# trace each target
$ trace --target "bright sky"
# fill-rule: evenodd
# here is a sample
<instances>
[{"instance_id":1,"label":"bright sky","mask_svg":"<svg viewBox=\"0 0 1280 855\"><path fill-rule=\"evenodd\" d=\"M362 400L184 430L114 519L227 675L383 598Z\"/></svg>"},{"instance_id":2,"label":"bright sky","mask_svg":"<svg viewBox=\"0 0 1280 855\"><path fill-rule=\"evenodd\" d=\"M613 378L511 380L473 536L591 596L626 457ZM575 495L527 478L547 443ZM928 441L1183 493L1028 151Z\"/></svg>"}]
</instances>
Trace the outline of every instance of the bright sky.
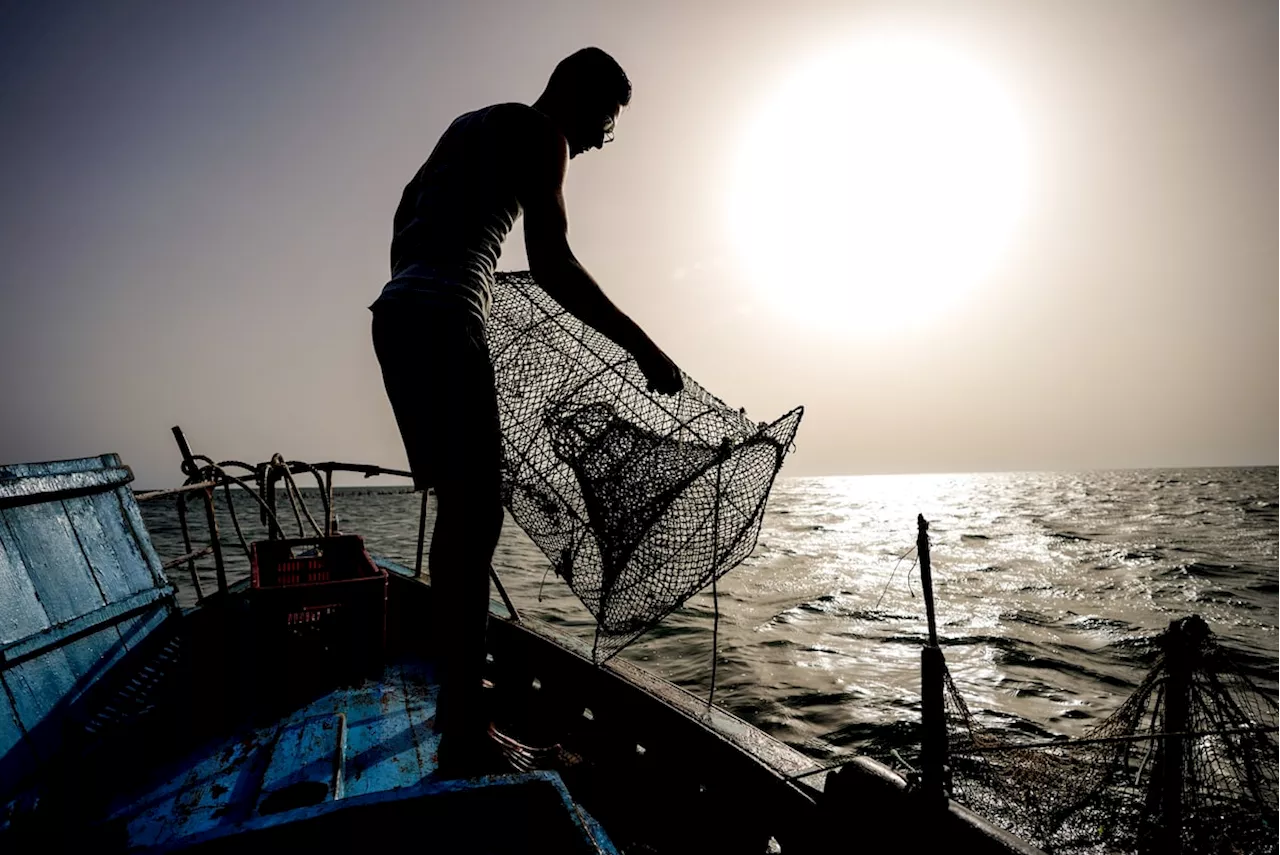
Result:
<instances>
[{"instance_id":1,"label":"bright sky","mask_svg":"<svg viewBox=\"0 0 1280 855\"><path fill-rule=\"evenodd\" d=\"M0 402L0 463L120 453L146 487L180 480L170 426L182 424L195 449L220 459L337 459L405 465L370 343L368 306L386 279L391 217L402 188L454 115L492 102L535 100L557 60L585 44L608 49L628 71L636 90L612 145L572 161L566 187L573 248L604 288L693 378L761 421L803 403L808 411L783 475L1258 464L1277 463L1277 8L1275 2L1054 0L995 2L481 2L324 2L320 0L70 3L0 3ZM525 267L519 223L501 266Z\"/></svg>"}]
</instances>

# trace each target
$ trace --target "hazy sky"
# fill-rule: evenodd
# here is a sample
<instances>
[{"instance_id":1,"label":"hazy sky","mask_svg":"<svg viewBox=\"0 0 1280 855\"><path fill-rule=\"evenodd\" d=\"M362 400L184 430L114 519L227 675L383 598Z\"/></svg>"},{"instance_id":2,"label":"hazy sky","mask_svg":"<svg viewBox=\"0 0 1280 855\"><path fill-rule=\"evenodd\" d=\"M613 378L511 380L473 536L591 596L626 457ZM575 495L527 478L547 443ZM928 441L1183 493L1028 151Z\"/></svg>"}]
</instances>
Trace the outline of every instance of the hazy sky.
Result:
<instances>
[{"instance_id":1,"label":"hazy sky","mask_svg":"<svg viewBox=\"0 0 1280 855\"><path fill-rule=\"evenodd\" d=\"M195 448L218 458L346 459L403 466L404 456L370 346L368 306L386 279L391 217L402 188L454 115L491 102L535 100L558 59L589 43L612 52L636 88L612 146L573 160L565 188L574 250L607 291L693 378L759 420L803 403L808 411L784 475L1277 463L1277 7L1266 2L805 2L329 2L297 0L43 3L0 2L0 403L0 463L120 452L146 487L180 479L169 427L181 423ZM828 75L815 105L784 86L816 59L885 34L922 39L975 68L1017 130L1019 203L994 217L1005 155L988 164L997 176L944 201L911 200L913 230L892 255L904 270L922 262L937 294L868 325L846 297L889 292L860 261L869 246L832 230L772 248L810 288L748 258L738 221L756 214L815 210L832 223L863 194L844 182L876 131L850 99L869 84ZM943 67L942 77L872 76L870 87L924 122L916 135L887 143L912 170L967 140L990 154L1006 143ZM948 290L953 244L982 245L999 225L1003 237L971 283ZM800 107L781 126L767 109L782 93ZM519 223L501 266L525 266ZM768 200L802 182L813 200ZM773 148L757 148L762 127L773 127ZM942 127L927 124L959 102Z\"/></svg>"}]
</instances>

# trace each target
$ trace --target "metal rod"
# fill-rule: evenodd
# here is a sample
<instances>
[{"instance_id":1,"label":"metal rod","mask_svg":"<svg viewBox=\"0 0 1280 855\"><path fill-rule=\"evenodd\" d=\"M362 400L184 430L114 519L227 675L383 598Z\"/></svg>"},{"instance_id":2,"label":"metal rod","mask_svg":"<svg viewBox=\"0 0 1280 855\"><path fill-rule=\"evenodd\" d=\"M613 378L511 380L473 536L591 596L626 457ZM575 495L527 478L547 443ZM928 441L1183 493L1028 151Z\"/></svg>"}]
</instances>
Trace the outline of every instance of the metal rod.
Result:
<instances>
[{"instance_id":1,"label":"metal rod","mask_svg":"<svg viewBox=\"0 0 1280 855\"><path fill-rule=\"evenodd\" d=\"M325 532L327 536L332 536L336 535L333 506L333 469L322 470L325 474L325 491L327 499L326 506Z\"/></svg>"},{"instance_id":2,"label":"metal rod","mask_svg":"<svg viewBox=\"0 0 1280 855\"><path fill-rule=\"evenodd\" d=\"M141 502L194 492L200 490L217 486L217 481L201 481L174 488L135 493L134 497L136 501Z\"/></svg>"},{"instance_id":3,"label":"metal rod","mask_svg":"<svg viewBox=\"0 0 1280 855\"><path fill-rule=\"evenodd\" d=\"M512 618L513 622L520 623L520 616L508 594L496 570L491 564L489 570L492 581L493 581L504 604Z\"/></svg>"},{"instance_id":4,"label":"metal rod","mask_svg":"<svg viewBox=\"0 0 1280 855\"><path fill-rule=\"evenodd\" d=\"M204 502L208 527L215 566L215 572L219 593L225 594L229 591L216 516L213 489L206 489L204 493Z\"/></svg>"},{"instance_id":5,"label":"metal rod","mask_svg":"<svg viewBox=\"0 0 1280 855\"><path fill-rule=\"evenodd\" d=\"M267 510L272 520L277 520L276 524L269 531L269 539L284 539L286 536L278 523L275 489L275 485L278 478L277 470L273 462L264 463L264 478L262 491Z\"/></svg>"},{"instance_id":6,"label":"metal rod","mask_svg":"<svg viewBox=\"0 0 1280 855\"><path fill-rule=\"evenodd\" d=\"M198 603L203 601L204 595L195 564L186 511L186 504L187 498L185 494L179 494L177 501L177 509L184 545L189 559L188 566L192 581L196 591Z\"/></svg>"},{"instance_id":7,"label":"metal rod","mask_svg":"<svg viewBox=\"0 0 1280 855\"><path fill-rule=\"evenodd\" d=\"M199 549L190 551L183 555L163 563L162 569L167 570L187 562L194 571L194 560L208 554L212 551L212 546L206 546Z\"/></svg>"},{"instance_id":8,"label":"metal rod","mask_svg":"<svg viewBox=\"0 0 1280 855\"><path fill-rule=\"evenodd\" d=\"M215 565L215 570L219 593L226 593L228 588L215 511L213 487L203 490L207 522ZM182 471L190 478L196 477L200 471L180 426L175 426L171 429L183 457Z\"/></svg>"},{"instance_id":9,"label":"metal rod","mask_svg":"<svg viewBox=\"0 0 1280 855\"><path fill-rule=\"evenodd\" d=\"M198 473L198 468L184 434L180 426L173 426L171 430L179 447L180 452L183 459L181 470L188 478L194 478Z\"/></svg>"},{"instance_id":10,"label":"metal rod","mask_svg":"<svg viewBox=\"0 0 1280 855\"><path fill-rule=\"evenodd\" d=\"M314 468L323 471L342 471L362 474L367 478L379 475L389 475L412 478L412 473L408 471L383 467L375 465L337 462L329 461L321 463L313 464Z\"/></svg>"}]
</instances>

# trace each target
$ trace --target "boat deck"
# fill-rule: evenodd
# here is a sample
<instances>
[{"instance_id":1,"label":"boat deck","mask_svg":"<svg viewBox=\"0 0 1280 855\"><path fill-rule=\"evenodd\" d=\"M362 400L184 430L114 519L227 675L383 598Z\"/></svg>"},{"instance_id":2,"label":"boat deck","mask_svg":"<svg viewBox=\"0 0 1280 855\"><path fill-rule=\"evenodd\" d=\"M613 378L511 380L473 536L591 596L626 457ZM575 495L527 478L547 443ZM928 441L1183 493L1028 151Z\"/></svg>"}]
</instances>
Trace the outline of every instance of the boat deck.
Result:
<instances>
[{"instance_id":1,"label":"boat deck","mask_svg":"<svg viewBox=\"0 0 1280 855\"><path fill-rule=\"evenodd\" d=\"M413 802L414 819L424 835L436 839L467 835L480 851L509 852L490 829L457 827L468 815L475 821L499 811L506 826L501 835L518 840L546 838L548 811L571 850L615 852L601 828L575 804L556 773L540 772L463 780L441 780L435 775L438 738L432 727L438 687L430 664L414 657L387 663L380 676L333 689L295 707L266 726L248 729L205 747L154 777L138 792L121 793L108 813L111 825L123 828L130 848L165 850L199 844L243 845L245 832L296 831L299 825L337 825L336 813L358 814L361 806L385 813L392 802ZM434 814L431 830L422 826Z\"/></svg>"}]
</instances>

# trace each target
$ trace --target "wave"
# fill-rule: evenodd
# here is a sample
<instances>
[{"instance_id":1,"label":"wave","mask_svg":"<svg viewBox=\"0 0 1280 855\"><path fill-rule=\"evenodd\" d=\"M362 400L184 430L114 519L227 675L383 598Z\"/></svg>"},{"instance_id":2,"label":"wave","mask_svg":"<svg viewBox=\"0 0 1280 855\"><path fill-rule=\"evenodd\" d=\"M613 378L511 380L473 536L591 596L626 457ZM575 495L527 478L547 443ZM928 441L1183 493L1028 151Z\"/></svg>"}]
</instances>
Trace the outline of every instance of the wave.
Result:
<instances>
[{"instance_id":1,"label":"wave","mask_svg":"<svg viewBox=\"0 0 1280 855\"><path fill-rule=\"evenodd\" d=\"M1090 542L1091 538L1087 536L1072 532L1049 532L1048 537L1069 542Z\"/></svg>"},{"instance_id":2,"label":"wave","mask_svg":"<svg viewBox=\"0 0 1280 855\"><path fill-rule=\"evenodd\" d=\"M1163 571L1161 575L1184 575L1196 578L1213 579L1235 579L1240 569L1237 564L1220 564L1212 562L1198 561L1194 561L1180 564L1173 568Z\"/></svg>"},{"instance_id":3,"label":"wave","mask_svg":"<svg viewBox=\"0 0 1280 855\"><path fill-rule=\"evenodd\" d=\"M1047 670L1086 678L1090 681L1114 687L1130 689L1137 685L1137 681L1113 675L1081 663L1093 655L1088 651L1067 645L1055 645L1054 653L1071 652L1073 656L1050 655L1036 650L1036 645L1016 645L1000 649L997 653L997 659L1002 666Z\"/></svg>"},{"instance_id":4,"label":"wave","mask_svg":"<svg viewBox=\"0 0 1280 855\"><path fill-rule=\"evenodd\" d=\"M1118 619L1106 618L1093 615L1075 617L1066 621L1063 625L1080 630L1118 630L1130 632L1135 630L1129 622Z\"/></svg>"},{"instance_id":5,"label":"wave","mask_svg":"<svg viewBox=\"0 0 1280 855\"><path fill-rule=\"evenodd\" d=\"M1011 612L1002 612L999 617L1001 622L1020 623L1040 627L1046 627L1053 626L1056 622L1054 618L1035 612L1019 610Z\"/></svg>"}]
</instances>

